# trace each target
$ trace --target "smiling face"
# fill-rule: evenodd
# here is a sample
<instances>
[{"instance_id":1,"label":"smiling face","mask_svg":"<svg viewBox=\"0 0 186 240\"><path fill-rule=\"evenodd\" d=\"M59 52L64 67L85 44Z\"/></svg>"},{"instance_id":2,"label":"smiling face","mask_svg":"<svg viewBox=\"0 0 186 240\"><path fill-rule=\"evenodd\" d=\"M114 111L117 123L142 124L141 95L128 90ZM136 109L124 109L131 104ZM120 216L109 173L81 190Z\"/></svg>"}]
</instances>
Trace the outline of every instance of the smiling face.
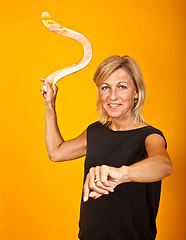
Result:
<instances>
[{"instance_id":1,"label":"smiling face","mask_svg":"<svg viewBox=\"0 0 186 240\"><path fill-rule=\"evenodd\" d=\"M136 90L136 88L132 79L125 69L120 68L116 70L99 86L98 91L100 103L102 107L112 120L117 119L123 120L126 119L131 120L132 111L134 104L134 98L138 98L138 94Z\"/></svg>"}]
</instances>

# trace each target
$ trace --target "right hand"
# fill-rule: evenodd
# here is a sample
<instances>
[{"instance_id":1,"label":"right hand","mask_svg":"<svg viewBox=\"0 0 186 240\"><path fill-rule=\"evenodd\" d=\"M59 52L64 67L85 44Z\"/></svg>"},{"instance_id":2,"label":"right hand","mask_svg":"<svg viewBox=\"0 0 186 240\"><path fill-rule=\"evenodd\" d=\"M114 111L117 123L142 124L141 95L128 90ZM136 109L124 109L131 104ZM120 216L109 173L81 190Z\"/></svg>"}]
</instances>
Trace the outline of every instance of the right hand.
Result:
<instances>
[{"instance_id":1,"label":"right hand","mask_svg":"<svg viewBox=\"0 0 186 240\"><path fill-rule=\"evenodd\" d=\"M56 95L57 97L58 87L56 85L52 86L51 85L51 84L44 79L42 79L40 80L44 83L42 88L41 89L41 93L45 100L45 104L47 105L52 104L52 105L54 104L55 106Z\"/></svg>"},{"instance_id":2,"label":"right hand","mask_svg":"<svg viewBox=\"0 0 186 240\"><path fill-rule=\"evenodd\" d=\"M89 172L86 177L86 179L84 185L84 202L88 201L89 197L96 199L102 196L102 195L109 194L109 192L114 192L115 187L120 184L126 181L122 181L126 178L122 177L125 176L126 165L119 168L117 168L105 165L101 165L103 166L98 166L90 168Z\"/></svg>"}]
</instances>

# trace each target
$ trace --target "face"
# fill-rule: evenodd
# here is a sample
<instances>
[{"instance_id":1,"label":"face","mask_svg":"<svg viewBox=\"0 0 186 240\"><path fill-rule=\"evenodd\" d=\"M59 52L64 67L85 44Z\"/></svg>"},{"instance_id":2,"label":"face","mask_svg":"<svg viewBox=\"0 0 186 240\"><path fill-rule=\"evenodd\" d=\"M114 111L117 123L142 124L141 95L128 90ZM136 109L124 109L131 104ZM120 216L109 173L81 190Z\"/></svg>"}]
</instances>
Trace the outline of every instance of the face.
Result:
<instances>
[{"instance_id":1,"label":"face","mask_svg":"<svg viewBox=\"0 0 186 240\"><path fill-rule=\"evenodd\" d=\"M101 106L102 106L105 111L113 121L114 119L115 118L120 119L124 119L131 118L132 109L134 104L134 98L138 98L138 94L135 87L132 79L128 73L123 69L117 69L99 86L98 91Z\"/></svg>"}]
</instances>

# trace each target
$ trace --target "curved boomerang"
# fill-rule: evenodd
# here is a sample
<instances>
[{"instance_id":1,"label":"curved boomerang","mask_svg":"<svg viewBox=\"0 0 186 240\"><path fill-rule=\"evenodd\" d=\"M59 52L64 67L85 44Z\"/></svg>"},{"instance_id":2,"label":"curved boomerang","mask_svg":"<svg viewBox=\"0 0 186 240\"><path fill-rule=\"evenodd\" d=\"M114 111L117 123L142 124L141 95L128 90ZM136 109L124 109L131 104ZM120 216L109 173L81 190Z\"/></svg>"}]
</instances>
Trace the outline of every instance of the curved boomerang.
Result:
<instances>
[{"instance_id":1,"label":"curved boomerang","mask_svg":"<svg viewBox=\"0 0 186 240\"><path fill-rule=\"evenodd\" d=\"M51 85L54 85L57 81L65 76L69 75L69 74L73 73L82 69L88 65L92 57L92 50L91 45L87 38L83 36L83 35L79 33L61 26L58 24L53 20L48 12L43 12L41 16L42 21L45 26L51 31L58 34L71 38L77 41L82 44L84 51L84 55L80 62L77 63L65 68L63 68L49 75L46 79Z\"/></svg>"}]
</instances>

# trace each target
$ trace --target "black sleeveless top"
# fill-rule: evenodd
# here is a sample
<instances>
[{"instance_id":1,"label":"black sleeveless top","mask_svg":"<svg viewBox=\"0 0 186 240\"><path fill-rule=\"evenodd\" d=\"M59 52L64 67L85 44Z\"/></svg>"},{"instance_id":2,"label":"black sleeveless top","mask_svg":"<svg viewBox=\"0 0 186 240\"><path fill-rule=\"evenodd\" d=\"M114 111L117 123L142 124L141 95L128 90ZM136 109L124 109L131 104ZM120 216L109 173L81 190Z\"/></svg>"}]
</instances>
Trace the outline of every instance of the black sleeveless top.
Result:
<instances>
[{"instance_id":1,"label":"black sleeveless top","mask_svg":"<svg viewBox=\"0 0 186 240\"><path fill-rule=\"evenodd\" d=\"M86 202L81 201L81 205L79 227L79 239L84 240L154 240L156 235L156 225L155 221L158 209L161 187L161 181L150 183L139 183L133 182L121 184L116 187L113 193L109 193L109 195L105 195L95 200L91 198ZM84 180L91 167L106 165L116 167L120 167L124 165L128 166L146 158L147 154L145 146L145 140L149 134L159 134L165 139L161 131L150 126L148 126L137 129L126 131L114 131L96 121L87 128L87 153L85 161L85 174Z\"/></svg>"}]
</instances>

